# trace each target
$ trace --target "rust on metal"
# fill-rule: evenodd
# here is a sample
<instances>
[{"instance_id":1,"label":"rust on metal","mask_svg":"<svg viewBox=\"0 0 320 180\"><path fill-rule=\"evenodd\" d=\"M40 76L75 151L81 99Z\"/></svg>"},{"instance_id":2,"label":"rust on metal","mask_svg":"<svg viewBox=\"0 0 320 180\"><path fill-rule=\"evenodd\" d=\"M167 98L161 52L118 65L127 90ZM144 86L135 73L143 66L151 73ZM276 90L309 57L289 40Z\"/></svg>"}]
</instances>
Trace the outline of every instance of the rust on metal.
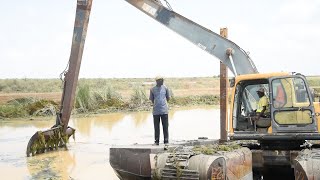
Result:
<instances>
[{"instance_id":1,"label":"rust on metal","mask_svg":"<svg viewBox=\"0 0 320 180\"><path fill-rule=\"evenodd\" d=\"M51 129L44 131L39 134L39 131L33 135L29 141L27 148L27 156L41 153L46 152L46 149L55 149L57 148L47 147L48 142L51 138L52 134L56 133L58 127L59 135L66 137L70 137L67 130L69 129L68 124L73 106L74 105L75 95L78 79L82 57L85 41L91 8L92 4L92 0L78 0L77 3L76 15L75 19L71 50L70 57L68 65L68 71L63 73L65 75L64 80L64 85L62 94L60 111L57 115L56 123ZM66 140L63 142L58 144L65 146ZM72 128L72 132L74 133L74 129ZM39 145L40 149L37 148ZM36 151L33 149L37 149Z\"/></svg>"},{"instance_id":2,"label":"rust on metal","mask_svg":"<svg viewBox=\"0 0 320 180\"><path fill-rule=\"evenodd\" d=\"M65 81L64 93L61 110L62 112L61 121L63 124L64 132L67 128L68 124L73 106L75 94L80 68L82 57L87 29L89 21L90 11L92 3L92 0L87 0L86 7L87 8L83 8L83 0L78 0L76 16L75 20L73 36L72 41L71 56L70 54L69 67L67 74L66 72Z\"/></svg>"},{"instance_id":3,"label":"rust on metal","mask_svg":"<svg viewBox=\"0 0 320 180\"><path fill-rule=\"evenodd\" d=\"M318 149L314 149L310 150L308 149L304 149L306 150L300 151L298 157L293 161L295 179L298 180L316 180L320 179L320 150Z\"/></svg>"},{"instance_id":4,"label":"rust on metal","mask_svg":"<svg viewBox=\"0 0 320 180\"><path fill-rule=\"evenodd\" d=\"M227 141L227 129L226 131L227 123L227 116L228 112L227 111L228 93L228 70L226 65L221 62L220 63L220 141ZM229 37L228 36L228 29L226 28L220 28L220 35L225 38Z\"/></svg>"},{"instance_id":5,"label":"rust on metal","mask_svg":"<svg viewBox=\"0 0 320 180\"><path fill-rule=\"evenodd\" d=\"M213 167L211 171L212 171L211 178L211 179L216 180L225 180L225 175L223 171L222 167Z\"/></svg>"},{"instance_id":6,"label":"rust on metal","mask_svg":"<svg viewBox=\"0 0 320 180\"><path fill-rule=\"evenodd\" d=\"M227 177L229 180L244 179L244 177L248 177L252 176L252 155L251 151L247 148L242 148L233 151L229 153L224 154L225 158L226 158L227 172Z\"/></svg>"}]
</instances>

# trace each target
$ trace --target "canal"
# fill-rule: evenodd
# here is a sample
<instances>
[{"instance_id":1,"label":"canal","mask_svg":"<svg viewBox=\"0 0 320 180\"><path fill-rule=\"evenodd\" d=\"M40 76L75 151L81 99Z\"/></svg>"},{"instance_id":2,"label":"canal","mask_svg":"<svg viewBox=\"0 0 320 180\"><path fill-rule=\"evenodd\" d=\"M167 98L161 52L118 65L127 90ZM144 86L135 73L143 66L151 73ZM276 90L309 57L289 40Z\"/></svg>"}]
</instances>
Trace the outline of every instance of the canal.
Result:
<instances>
[{"instance_id":1,"label":"canal","mask_svg":"<svg viewBox=\"0 0 320 180\"><path fill-rule=\"evenodd\" d=\"M55 120L54 118L32 119L24 119L0 120L0 173L3 179L118 179L112 169L109 163L109 148L116 145L145 144L153 144L153 121L151 112L134 112L132 113L116 113L93 115L89 115L85 117L72 117L69 124L76 129L75 141L71 137L68 147L68 151L64 150L56 151L32 157L26 157L25 151L30 137L38 130L44 130L52 126ZM198 107L190 109L186 108L182 109L171 110L169 114L169 132L170 142L189 140L196 139L199 137L207 137L213 139L219 138L219 109L212 107ZM162 131L159 139L163 141Z\"/></svg>"}]
</instances>

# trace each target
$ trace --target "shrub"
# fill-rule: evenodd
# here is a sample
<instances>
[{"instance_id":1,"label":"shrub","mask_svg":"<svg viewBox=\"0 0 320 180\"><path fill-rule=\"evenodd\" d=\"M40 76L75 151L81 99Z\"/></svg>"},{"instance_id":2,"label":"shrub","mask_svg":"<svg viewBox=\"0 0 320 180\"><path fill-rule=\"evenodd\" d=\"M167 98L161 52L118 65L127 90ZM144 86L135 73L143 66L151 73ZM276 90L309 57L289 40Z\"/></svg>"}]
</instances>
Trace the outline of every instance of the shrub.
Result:
<instances>
[{"instance_id":1,"label":"shrub","mask_svg":"<svg viewBox=\"0 0 320 180\"><path fill-rule=\"evenodd\" d=\"M110 107L121 108L125 104L123 100L121 95L115 91L113 87L109 86L108 87L103 90L104 91L99 92L95 92L93 96L98 105L98 107L104 109Z\"/></svg>"},{"instance_id":2,"label":"shrub","mask_svg":"<svg viewBox=\"0 0 320 180\"><path fill-rule=\"evenodd\" d=\"M190 105L198 105L203 104L210 105L214 105L219 103L219 98L218 96L210 95L203 95L201 96L194 96L176 97L172 96L174 97L169 101L170 104L183 106Z\"/></svg>"},{"instance_id":3,"label":"shrub","mask_svg":"<svg viewBox=\"0 0 320 180\"><path fill-rule=\"evenodd\" d=\"M58 110L58 104L51 100L47 100L30 98L19 98L10 101L6 104L0 106L0 117L7 118L26 117L32 115L42 115L40 116L47 115L55 115L57 110Z\"/></svg>"},{"instance_id":4,"label":"shrub","mask_svg":"<svg viewBox=\"0 0 320 180\"><path fill-rule=\"evenodd\" d=\"M36 100L33 102L29 103L25 105L25 108L29 115L34 115L35 113L43 115L55 115L55 111L56 113L58 109L58 104L51 100L47 100L41 99L40 100ZM47 113L49 114L46 114L47 110L49 110L51 111ZM42 111L45 113L40 113L38 112Z\"/></svg>"},{"instance_id":5,"label":"shrub","mask_svg":"<svg viewBox=\"0 0 320 180\"><path fill-rule=\"evenodd\" d=\"M148 99L146 93L144 89L140 87L135 87L133 91L133 94L131 95L130 102L133 104L138 105L142 105L146 103L147 103Z\"/></svg>"},{"instance_id":6,"label":"shrub","mask_svg":"<svg viewBox=\"0 0 320 180\"><path fill-rule=\"evenodd\" d=\"M78 89L76 94L76 98L75 107L82 112L88 112L86 111L90 110L94 109L94 103L92 97L91 99L90 89L89 85L80 85L82 86L78 86Z\"/></svg>"},{"instance_id":7,"label":"shrub","mask_svg":"<svg viewBox=\"0 0 320 180\"><path fill-rule=\"evenodd\" d=\"M28 116L28 114L26 110L25 110L23 106L19 105L1 105L0 108L0 118L11 118L24 117Z\"/></svg>"}]
</instances>

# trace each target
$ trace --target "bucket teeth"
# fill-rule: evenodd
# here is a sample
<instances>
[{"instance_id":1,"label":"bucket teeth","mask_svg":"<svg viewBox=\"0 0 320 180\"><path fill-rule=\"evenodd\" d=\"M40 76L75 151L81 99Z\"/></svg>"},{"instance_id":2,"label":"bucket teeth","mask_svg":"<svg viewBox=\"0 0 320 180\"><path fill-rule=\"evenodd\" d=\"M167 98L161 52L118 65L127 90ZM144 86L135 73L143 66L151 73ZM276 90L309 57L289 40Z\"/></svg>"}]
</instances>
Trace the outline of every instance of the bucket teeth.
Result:
<instances>
[{"instance_id":1,"label":"bucket teeth","mask_svg":"<svg viewBox=\"0 0 320 180\"><path fill-rule=\"evenodd\" d=\"M59 148L63 147L67 149L66 145L68 141L70 136L74 135L75 131L76 130L68 126L66 133L64 133L63 128L63 126L55 126L57 127L52 127L51 129L44 131L37 131L30 139L27 146L26 155L29 157L31 155L33 156L39 154L54 150L58 150Z\"/></svg>"}]
</instances>

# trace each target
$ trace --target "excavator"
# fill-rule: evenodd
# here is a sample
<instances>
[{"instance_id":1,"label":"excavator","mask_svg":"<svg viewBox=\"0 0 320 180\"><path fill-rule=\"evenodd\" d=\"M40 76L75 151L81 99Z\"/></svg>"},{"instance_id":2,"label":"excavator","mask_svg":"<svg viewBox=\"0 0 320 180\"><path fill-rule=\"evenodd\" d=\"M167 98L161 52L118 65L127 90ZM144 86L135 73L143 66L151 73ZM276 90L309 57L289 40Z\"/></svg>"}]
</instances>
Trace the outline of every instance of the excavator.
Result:
<instances>
[{"instance_id":1,"label":"excavator","mask_svg":"<svg viewBox=\"0 0 320 180\"><path fill-rule=\"evenodd\" d=\"M317 142L320 138L320 102L314 102L314 96L304 75L297 73L278 72L274 73L260 73L247 53L233 42L179 14L173 11L167 0L165 6L161 0L124 0L158 22L185 38L206 52L217 58L230 69L235 76L230 82L231 91L230 114L227 122L228 141L223 144L216 140L202 139L170 144L168 147L145 145L117 146L110 148L110 163L120 179L278 179L320 179L320 151ZM74 99L91 8L92 0L77 0L77 7L72 42L71 53L67 69L64 73L64 84L60 110L56 118L56 124L48 130L36 132L30 139L27 148L27 156L39 154L65 147L70 136L74 135L75 129L68 126ZM268 111L257 120L257 111L259 100L258 91L263 92L268 101L267 107ZM210 148L216 148L209 153ZM203 152L201 148L208 148Z\"/></svg>"}]
</instances>

